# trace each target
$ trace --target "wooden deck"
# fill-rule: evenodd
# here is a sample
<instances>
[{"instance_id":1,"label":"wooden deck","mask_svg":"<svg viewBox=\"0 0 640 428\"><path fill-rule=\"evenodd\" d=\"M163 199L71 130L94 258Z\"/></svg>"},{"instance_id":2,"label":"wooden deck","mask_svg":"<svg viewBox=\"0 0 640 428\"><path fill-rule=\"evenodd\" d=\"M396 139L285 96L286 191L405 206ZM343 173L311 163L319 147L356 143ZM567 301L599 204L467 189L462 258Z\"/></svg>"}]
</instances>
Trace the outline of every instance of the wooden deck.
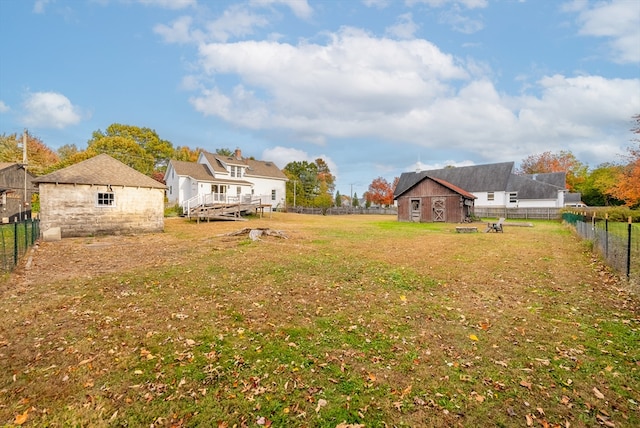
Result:
<instances>
[{"instance_id":1,"label":"wooden deck","mask_svg":"<svg viewBox=\"0 0 640 428\"><path fill-rule=\"evenodd\" d=\"M264 213L264 208L258 203L219 203L215 204L202 205L192 208L188 214L188 217L197 221L225 220L226 221L247 221L243 216L257 211L261 209Z\"/></svg>"}]
</instances>

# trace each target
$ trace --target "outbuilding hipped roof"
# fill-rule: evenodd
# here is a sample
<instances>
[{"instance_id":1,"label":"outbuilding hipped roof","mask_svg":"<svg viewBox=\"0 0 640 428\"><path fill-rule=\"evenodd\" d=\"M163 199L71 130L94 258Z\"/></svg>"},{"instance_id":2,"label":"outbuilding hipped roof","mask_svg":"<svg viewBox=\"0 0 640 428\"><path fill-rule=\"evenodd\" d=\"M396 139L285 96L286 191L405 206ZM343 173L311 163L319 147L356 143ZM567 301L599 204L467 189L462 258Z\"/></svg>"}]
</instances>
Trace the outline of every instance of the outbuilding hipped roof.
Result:
<instances>
[{"instance_id":1,"label":"outbuilding hipped roof","mask_svg":"<svg viewBox=\"0 0 640 428\"><path fill-rule=\"evenodd\" d=\"M165 185L143 174L106 154L99 154L99 155L46 175L37 178L32 181L36 183L79 184L94 185L107 185L133 187L156 188L165 189Z\"/></svg>"}]
</instances>

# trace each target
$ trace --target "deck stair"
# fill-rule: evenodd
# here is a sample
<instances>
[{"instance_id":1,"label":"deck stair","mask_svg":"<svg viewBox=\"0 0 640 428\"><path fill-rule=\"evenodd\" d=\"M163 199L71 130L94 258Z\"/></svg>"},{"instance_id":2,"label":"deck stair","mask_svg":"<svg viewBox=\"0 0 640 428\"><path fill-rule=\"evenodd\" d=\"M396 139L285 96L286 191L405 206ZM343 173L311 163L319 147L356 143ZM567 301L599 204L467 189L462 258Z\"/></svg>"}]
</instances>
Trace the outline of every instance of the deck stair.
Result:
<instances>
[{"instance_id":1,"label":"deck stair","mask_svg":"<svg viewBox=\"0 0 640 428\"><path fill-rule=\"evenodd\" d=\"M219 203L203 204L190 208L187 215L190 219L203 220L225 220L242 221L246 220L243 216L256 212L256 209L259 205L259 201L254 203L252 200L251 202Z\"/></svg>"}]
</instances>

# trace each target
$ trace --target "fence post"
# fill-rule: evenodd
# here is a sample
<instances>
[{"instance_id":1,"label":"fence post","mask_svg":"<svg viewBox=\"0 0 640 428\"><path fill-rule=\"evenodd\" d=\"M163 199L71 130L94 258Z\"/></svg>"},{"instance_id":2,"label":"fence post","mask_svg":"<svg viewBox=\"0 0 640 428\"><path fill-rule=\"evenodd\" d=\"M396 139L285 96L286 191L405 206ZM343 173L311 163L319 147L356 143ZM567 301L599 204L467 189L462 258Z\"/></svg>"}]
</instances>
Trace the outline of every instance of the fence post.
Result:
<instances>
[{"instance_id":1,"label":"fence post","mask_svg":"<svg viewBox=\"0 0 640 428\"><path fill-rule=\"evenodd\" d=\"M608 259L608 218L609 216L607 212L605 215L605 259Z\"/></svg>"},{"instance_id":2,"label":"fence post","mask_svg":"<svg viewBox=\"0 0 640 428\"><path fill-rule=\"evenodd\" d=\"M14 255L13 266L17 266L18 256L18 222L14 222Z\"/></svg>"},{"instance_id":3,"label":"fence post","mask_svg":"<svg viewBox=\"0 0 640 428\"><path fill-rule=\"evenodd\" d=\"M632 218L630 215L628 218L628 232L627 253L627 264L626 269L627 279L631 278L630 277L631 259L631 246L632 224Z\"/></svg>"}]
</instances>

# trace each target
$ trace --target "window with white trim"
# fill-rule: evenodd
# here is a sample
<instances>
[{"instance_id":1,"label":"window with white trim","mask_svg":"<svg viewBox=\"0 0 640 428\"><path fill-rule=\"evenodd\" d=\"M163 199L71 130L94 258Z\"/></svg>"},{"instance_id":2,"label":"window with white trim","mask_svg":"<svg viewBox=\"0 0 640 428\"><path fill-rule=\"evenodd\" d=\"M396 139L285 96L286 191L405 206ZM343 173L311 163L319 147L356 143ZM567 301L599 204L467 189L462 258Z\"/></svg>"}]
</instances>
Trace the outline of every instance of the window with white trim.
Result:
<instances>
[{"instance_id":1,"label":"window with white trim","mask_svg":"<svg viewBox=\"0 0 640 428\"><path fill-rule=\"evenodd\" d=\"M493 201L495 200L495 196L494 192L488 192L487 195L487 200L489 201Z\"/></svg>"},{"instance_id":2,"label":"window with white trim","mask_svg":"<svg viewBox=\"0 0 640 428\"><path fill-rule=\"evenodd\" d=\"M276 200L276 189L272 189L271 194L271 200L274 201Z\"/></svg>"},{"instance_id":3,"label":"window with white trim","mask_svg":"<svg viewBox=\"0 0 640 428\"><path fill-rule=\"evenodd\" d=\"M108 207L115 206L115 202L114 193L112 192L98 192L97 195L96 203L98 207Z\"/></svg>"},{"instance_id":4,"label":"window with white trim","mask_svg":"<svg viewBox=\"0 0 640 428\"><path fill-rule=\"evenodd\" d=\"M509 202L512 203L518 203L517 192L512 192L510 193L509 194Z\"/></svg>"}]
</instances>

